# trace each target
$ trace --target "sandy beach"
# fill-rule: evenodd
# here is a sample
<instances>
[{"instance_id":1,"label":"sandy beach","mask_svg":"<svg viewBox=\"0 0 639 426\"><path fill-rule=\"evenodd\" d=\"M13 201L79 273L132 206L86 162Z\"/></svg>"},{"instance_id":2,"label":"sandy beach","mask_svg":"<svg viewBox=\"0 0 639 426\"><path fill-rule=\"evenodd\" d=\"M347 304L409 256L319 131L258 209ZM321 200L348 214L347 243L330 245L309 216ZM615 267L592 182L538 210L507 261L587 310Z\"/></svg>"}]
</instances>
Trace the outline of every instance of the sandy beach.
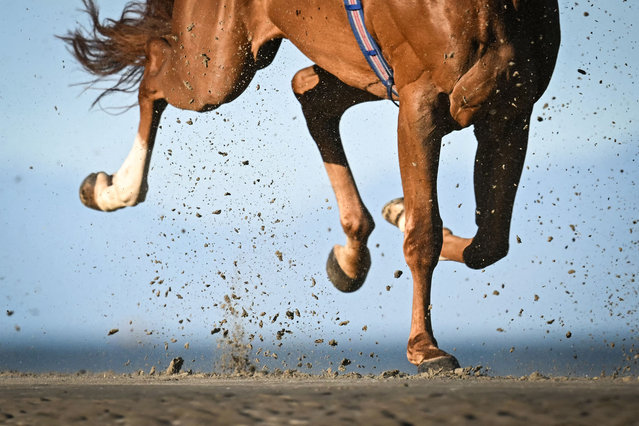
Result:
<instances>
[{"instance_id":1,"label":"sandy beach","mask_svg":"<svg viewBox=\"0 0 639 426\"><path fill-rule=\"evenodd\" d=\"M5 373L0 376L0 423L25 425L82 424L153 425L240 424L298 425L311 424L395 424L400 425L441 423L452 424L528 424L626 425L639 424L639 379L635 377L590 379L548 378L535 374L520 378L410 376L395 372L374 376L349 375L333 377L324 376L268 375L249 377L214 376L201 374L146 376L115 375L111 373L69 375L49 374L34 375Z\"/></svg>"}]
</instances>

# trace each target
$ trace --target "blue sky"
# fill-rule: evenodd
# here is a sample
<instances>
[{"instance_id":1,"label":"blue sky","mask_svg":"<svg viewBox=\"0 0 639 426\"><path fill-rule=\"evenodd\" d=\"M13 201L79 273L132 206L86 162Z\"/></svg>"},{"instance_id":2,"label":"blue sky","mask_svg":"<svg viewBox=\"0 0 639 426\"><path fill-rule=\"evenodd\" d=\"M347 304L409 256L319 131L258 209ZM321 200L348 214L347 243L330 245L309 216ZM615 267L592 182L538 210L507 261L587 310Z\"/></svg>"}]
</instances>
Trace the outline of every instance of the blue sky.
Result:
<instances>
[{"instance_id":1,"label":"blue sky","mask_svg":"<svg viewBox=\"0 0 639 426\"><path fill-rule=\"evenodd\" d=\"M272 66L259 73L241 99L205 115L168 108L164 116L152 162L146 203L107 215L82 207L76 192L81 181L90 171L116 171L131 146L137 126L137 109L115 116L89 107L96 94L73 85L89 79L54 36L87 22L77 9L81 2L6 1L0 54L0 238L0 349L17 343L37 346L60 342L107 345L168 343L174 347L216 345L208 331L230 316L221 306L227 293L251 314L246 319L235 319L248 333L263 334L264 345L276 343L275 332L286 327L285 346L310 345L317 339L338 339L342 348L391 342L402 356L409 329L411 284L409 272L396 280L392 274L398 269L408 272L401 251L401 233L383 221L378 213L385 202L402 194L396 156L396 108L388 101L353 107L342 122L342 135L362 196L378 223L370 242L373 264L366 286L353 295L337 294L324 276L325 257L333 244L343 242L334 198L315 147L306 130L301 111L290 90L290 78L310 62L286 42ZM639 125L638 121L639 9L628 1L612 0L599 7L595 2L561 2L563 40L558 65L549 89L535 109L529 152L513 219L510 256L480 273L452 263L440 264L433 279L434 329L442 347L448 349L469 342L507 349L524 341L568 350L576 344L637 346L639 247ZM440 203L445 224L462 236L473 235L472 161L476 144L468 128L444 139L439 180ZM102 2L105 17L120 13L123 1ZM130 104L135 97L113 97L104 106ZM281 318L259 329L260 312ZM302 316L289 322L284 312L298 308ZM117 335L106 337L111 328L121 329Z\"/></svg>"}]
</instances>

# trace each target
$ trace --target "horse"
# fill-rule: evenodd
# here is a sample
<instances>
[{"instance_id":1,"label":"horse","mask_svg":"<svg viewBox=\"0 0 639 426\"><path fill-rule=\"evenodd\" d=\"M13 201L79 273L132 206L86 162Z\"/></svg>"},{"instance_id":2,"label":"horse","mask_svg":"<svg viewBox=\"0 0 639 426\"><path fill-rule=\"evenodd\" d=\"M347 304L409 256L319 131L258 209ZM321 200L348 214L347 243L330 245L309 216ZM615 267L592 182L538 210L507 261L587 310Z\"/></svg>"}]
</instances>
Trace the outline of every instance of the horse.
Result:
<instances>
[{"instance_id":1,"label":"horse","mask_svg":"<svg viewBox=\"0 0 639 426\"><path fill-rule=\"evenodd\" d=\"M287 39L315 64L295 73L291 87L300 104L309 131L318 148L336 197L346 243L332 247L326 266L329 279L340 291L353 292L363 284L372 261L366 243L375 225L357 190L340 138L339 125L343 113L354 104L387 99L398 102L398 152L403 198L393 211L402 211L403 252L413 280L412 312L406 358L421 371L458 369L458 360L438 347L431 325L430 294L433 273L440 256L466 264L469 268L482 269L502 259L508 252L512 209L526 154L532 108L548 86L556 61L560 40L558 0L363 0L363 23L393 72L394 84L392 93L369 65L350 26L344 0L137 0L128 2L120 18L101 22L95 0L82 0L93 25L90 31L77 29L61 37L85 69L100 79L119 74L117 82L97 98L118 91L137 91L140 116L139 127L131 149L120 168L112 175L102 172L90 174L80 186L80 199L85 206L106 212L141 203L145 200L150 159L162 112L168 106L201 112L209 111L235 99L247 88L257 71L271 64L283 39ZM437 203L437 179L441 141L447 133L473 125L477 144L474 173L477 232L472 238L460 238L443 227Z\"/></svg>"}]
</instances>

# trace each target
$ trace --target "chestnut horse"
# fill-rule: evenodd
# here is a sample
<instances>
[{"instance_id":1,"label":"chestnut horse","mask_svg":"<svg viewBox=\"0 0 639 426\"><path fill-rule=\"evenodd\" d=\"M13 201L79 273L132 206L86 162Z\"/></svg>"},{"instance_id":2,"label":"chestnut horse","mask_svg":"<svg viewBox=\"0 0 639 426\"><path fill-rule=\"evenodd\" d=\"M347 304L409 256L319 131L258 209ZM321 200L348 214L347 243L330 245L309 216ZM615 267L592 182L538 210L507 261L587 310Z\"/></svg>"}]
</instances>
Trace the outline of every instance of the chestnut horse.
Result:
<instances>
[{"instance_id":1,"label":"chestnut horse","mask_svg":"<svg viewBox=\"0 0 639 426\"><path fill-rule=\"evenodd\" d=\"M365 24L393 71L399 100L398 149L405 208L403 251L413 279L412 321L407 349L407 359L421 370L457 368L457 360L439 348L432 332L429 308L432 275L440 255L481 269L503 258L507 254L512 208L525 157L532 109L548 85L556 61L560 38L557 0L364 0ZM292 81L293 91L299 101L310 133L317 145L336 196L347 243L333 247L327 265L330 280L342 291L354 291L362 285L371 264L367 241L375 223L358 194L339 136L339 120L348 108L359 103L387 98L387 90L365 60L350 26L343 0L150 0L129 2L119 20L100 21L94 0L83 0L94 27L88 34L78 29L64 37L83 66L99 78L119 73L119 83L105 92L139 89L140 124L133 146L118 172L90 174L80 187L80 198L86 206L107 212L144 202L151 153L162 112L168 104L185 110L208 111L233 100L243 92L257 71L271 63L283 38L287 39L316 64L297 72ZM436 186L441 140L449 132L472 125L478 142L474 174L477 234L471 239L458 238L443 228L438 209Z\"/></svg>"}]
</instances>

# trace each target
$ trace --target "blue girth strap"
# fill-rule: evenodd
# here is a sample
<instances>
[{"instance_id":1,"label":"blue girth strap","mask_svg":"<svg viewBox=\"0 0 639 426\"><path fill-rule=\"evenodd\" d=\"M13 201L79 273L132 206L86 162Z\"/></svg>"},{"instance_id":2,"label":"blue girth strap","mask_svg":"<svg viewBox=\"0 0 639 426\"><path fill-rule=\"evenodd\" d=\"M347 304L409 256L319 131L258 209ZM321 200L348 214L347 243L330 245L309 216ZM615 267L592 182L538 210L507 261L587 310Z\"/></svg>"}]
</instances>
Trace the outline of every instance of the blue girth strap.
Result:
<instances>
[{"instance_id":1,"label":"blue girth strap","mask_svg":"<svg viewBox=\"0 0 639 426\"><path fill-rule=\"evenodd\" d=\"M393 95L399 97L396 87L394 83L393 71L383 56L379 47L366 28L364 18L363 6L360 0L344 0L345 6L351 27L359 46L367 61L379 79L387 89L388 99L393 100Z\"/></svg>"}]
</instances>

